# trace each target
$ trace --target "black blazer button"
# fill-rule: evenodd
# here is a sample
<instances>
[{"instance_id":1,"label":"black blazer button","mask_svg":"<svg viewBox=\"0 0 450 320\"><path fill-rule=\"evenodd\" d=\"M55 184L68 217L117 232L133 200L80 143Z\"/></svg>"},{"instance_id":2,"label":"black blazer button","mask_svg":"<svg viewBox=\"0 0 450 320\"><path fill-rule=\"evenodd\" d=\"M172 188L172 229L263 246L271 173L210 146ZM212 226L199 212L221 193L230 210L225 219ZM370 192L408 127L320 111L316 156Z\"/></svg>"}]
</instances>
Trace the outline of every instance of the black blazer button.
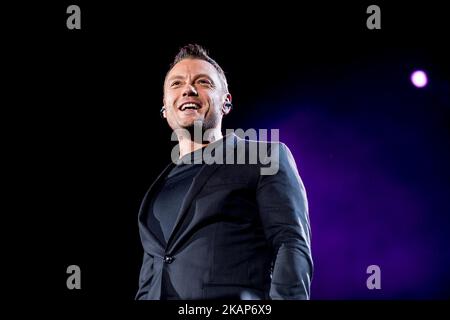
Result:
<instances>
[{"instance_id":1,"label":"black blazer button","mask_svg":"<svg viewBox=\"0 0 450 320\"><path fill-rule=\"evenodd\" d=\"M173 262L174 258L175 257L167 255L165 256L164 257L164 262L169 264Z\"/></svg>"}]
</instances>

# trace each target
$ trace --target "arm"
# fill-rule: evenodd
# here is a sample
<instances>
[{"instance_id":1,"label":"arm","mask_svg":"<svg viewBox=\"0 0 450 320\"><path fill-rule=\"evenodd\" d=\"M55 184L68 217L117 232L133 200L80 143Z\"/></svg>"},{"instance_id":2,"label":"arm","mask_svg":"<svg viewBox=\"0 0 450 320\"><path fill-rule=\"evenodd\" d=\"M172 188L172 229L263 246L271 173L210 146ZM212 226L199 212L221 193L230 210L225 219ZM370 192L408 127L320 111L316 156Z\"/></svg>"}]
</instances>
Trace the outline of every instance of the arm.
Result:
<instances>
[{"instance_id":1,"label":"arm","mask_svg":"<svg viewBox=\"0 0 450 320\"><path fill-rule=\"evenodd\" d=\"M290 151L284 144L274 144L272 148L279 148L279 168L277 173L273 175L260 175L257 190L257 201L262 222L266 236L274 252L274 262L270 292L270 299L310 299L310 287L313 270L313 263L311 254L310 235L310 228L308 212L308 207L305 189L297 170L294 159ZM276 157L272 156L272 161L277 161Z\"/></svg>"}]
</instances>

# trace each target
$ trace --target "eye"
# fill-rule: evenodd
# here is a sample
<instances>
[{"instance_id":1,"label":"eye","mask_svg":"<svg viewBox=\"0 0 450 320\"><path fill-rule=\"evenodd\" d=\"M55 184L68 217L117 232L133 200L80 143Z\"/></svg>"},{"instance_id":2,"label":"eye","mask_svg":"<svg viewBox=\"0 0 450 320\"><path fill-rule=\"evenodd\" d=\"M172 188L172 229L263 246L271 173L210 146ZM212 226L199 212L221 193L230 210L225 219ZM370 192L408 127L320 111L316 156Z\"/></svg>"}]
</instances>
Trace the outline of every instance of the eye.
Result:
<instances>
[{"instance_id":1,"label":"eye","mask_svg":"<svg viewBox=\"0 0 450 320\"><path fill-rule=\"evenodd\" d=\"M203 85L205 85L212 86L212 82L208 79L199 79L198 82Z\"/></svg>"},{"instance_id":2,"label":"eye","mask_svg":"<svg viewBox=\"0 0 450 320\"><path fill-rule=\"evenodd\" d=\"M173 81L170 86L171 87L175 87L180 85L182 83L180 81L176 80L177 81Z\"/></svg>"}]
</instances>

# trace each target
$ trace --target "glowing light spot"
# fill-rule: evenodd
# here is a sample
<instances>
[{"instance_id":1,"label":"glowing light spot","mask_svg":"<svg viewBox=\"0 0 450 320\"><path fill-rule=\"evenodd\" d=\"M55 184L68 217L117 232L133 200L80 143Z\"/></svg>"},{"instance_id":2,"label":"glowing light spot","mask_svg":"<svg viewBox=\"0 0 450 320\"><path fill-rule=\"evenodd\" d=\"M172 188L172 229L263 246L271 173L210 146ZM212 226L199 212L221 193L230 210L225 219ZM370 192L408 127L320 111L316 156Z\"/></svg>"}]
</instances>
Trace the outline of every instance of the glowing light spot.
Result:
<instances>
[{"instance_id":1,"label":"glowing light spot","mask_svg":"<svg viewBox=\"0 0 450 320\"><path fill-rule=\"evenodd\" d=\"M428 82L428 79L426 73L423 71L419 70L414 72L413 72L411 76L411 81L415 87L422 88L426 86Z\"/></svg>"}]
</instances>

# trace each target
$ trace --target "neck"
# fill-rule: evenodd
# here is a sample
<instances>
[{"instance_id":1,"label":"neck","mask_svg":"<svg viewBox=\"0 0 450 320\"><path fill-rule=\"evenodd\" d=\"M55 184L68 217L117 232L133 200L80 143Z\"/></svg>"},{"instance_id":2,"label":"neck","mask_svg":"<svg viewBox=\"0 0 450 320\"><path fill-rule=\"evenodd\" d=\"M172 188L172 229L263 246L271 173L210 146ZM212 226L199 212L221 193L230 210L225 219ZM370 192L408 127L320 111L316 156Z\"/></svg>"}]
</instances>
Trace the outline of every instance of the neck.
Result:
<instances>
[{"instance_id":1,"label":"neck","mask_svg":"<svg viewBox=\"0 0 450 320\"><path fill-rule=\"evenodd\" d=\"M207 130L205 135L203 138L203 142L196 141L190 137L180 134L178 136L180 156L178 157L180 158L187 154L204 147L211 143L220 139L223 137L220 128L215 128Z\"/></svg>"}]
</instances>

